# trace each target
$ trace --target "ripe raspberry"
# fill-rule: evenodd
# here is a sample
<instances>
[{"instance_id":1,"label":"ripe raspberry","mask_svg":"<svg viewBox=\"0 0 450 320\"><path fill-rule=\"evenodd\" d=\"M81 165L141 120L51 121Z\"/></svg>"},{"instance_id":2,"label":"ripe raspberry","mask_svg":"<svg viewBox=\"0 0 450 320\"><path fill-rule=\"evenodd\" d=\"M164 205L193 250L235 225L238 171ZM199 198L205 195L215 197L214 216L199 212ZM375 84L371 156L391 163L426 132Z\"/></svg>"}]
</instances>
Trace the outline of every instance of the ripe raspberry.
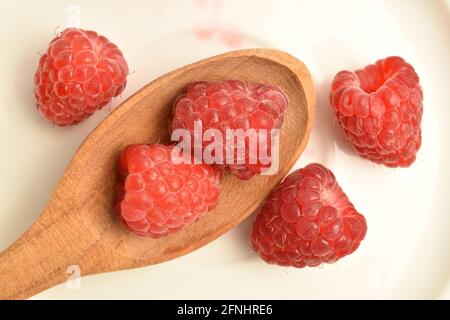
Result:
<instances>
[{"instance_id":1,"label":"ripe raspberry","mask_svg":"<svg viewBox=\"0 0 450 320\"><path fill-rule=\"evenodd\" d=\"M174 164L171 160L172 147L156 144L148 145L130 145L122 151L119 163L119 180L115 204L115 208L122 222L133 232L142 236L161 237L178 230L184 226L192 223L205 214L218 203L220 193L218 188L221 176L221 170L205 164Z\"/></svg>"},{"instance_id":2,"label":"ripe raspberry","mask_svg":"<svg viewBox=\"0 0 450 320\"><path fill-rule=\"evenodd\" d=\"M227 146L226 139L226 129L257 129L255 141L266 141L267 147L263 154L270 157L271 139L270 130L280 128L283 122L283 115L289 103L286 94L278 87L256 83L247 83L237 80L226 80L228 81L202 82L197 82L189 85L186 91L179 96L174 105L173 118L170 129L173 131L180 128L184 128L189 130L193 139L194 121L200 121L203 133L209 129L218 129L221 133L222 139L218 139L224 154L220 159L241 179L248 179L270 167L271 163L269 158L264 161L249 139L240 145L237 138ZM211 142L203 141L203 151ZM243 157L239 157L238 148L243 152ZM255 154L256 158L250 157Z\"/></svg>"},{"instance_id":3,"label":"ripe raspberry","mask_svg":"<svg viewBox=\"0 0 450 320\"><path fill-rule=\"evenodd\" d=\"M365 218L358 213L340 187L331 171L319 164L311 164L291 174L270 194L255 221L251 234L251 244L254 250L267 262L285 266L292 266L301 268L307 266L313 267L325 263L332 263L356 250L365 236L367 229Z\"/></svg>"},{"instance_id":4,"label":"ripe raspberry","mask_svg":"<svg viewBox=\"0 0 450 320\"><path fill-rule=\"evenodd\" d=\"M35 88L34 92L37 108L44 117L58 126L72 125L80 122L104 106L124 90L128 73L128 66L120 50L106 38L92 31L85 31L80 29L68 28L50 42L47 52L41 56L34 80Z\"/></svg>"},{"instance_id":5,"label":"ripe raspberry","mask_svg":"<svg viewBox=\"0 0 450 320\"><path fill-rule=\"evenodd\" d=\"M355 72L341 71L335 76L331 90L331 103L335 110L337 118L344 129L346 135L359 155L376 163L383 164L389 167L408 167L415 161L417 152L421 145L421 128L423 92L419 82L419 78L412 66L399 57L389 57Z\"/></svg>"}]
</instances>

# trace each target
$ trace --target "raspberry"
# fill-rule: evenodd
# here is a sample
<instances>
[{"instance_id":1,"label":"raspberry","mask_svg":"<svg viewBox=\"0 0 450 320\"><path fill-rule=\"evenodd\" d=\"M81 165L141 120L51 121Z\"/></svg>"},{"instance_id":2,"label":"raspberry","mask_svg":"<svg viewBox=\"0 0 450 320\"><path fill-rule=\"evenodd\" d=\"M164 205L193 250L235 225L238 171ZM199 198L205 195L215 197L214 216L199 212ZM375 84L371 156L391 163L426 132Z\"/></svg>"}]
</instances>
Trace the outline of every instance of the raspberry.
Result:
<instances>
[{"instance_id":1,"label":"raspberry","mask_svg":"<svg viewBox=\"0 0 450 320\"><path fill-rule=\"evenodd\" d=\"M284 266L292 266L301 268L307 266L313 267L325 263L332 263L356 250L365 236L367 229L365 218L358 213L338 184L332 172L320 164L311 164L290 174L269 196L255 220L251 234L251 244L254 250L267 262Z\"/></svg>"},{"instance_id":2,"label":"raspberry","mask_svg":"<svg viewBox=\"0 0 450 320\"><path fill-rule=\"evenodd\" d=\"M222 163L241 179L248 179L270 167L272 161L263 161L259 153L255 150L255 144L251 143L249 139L245 139L245 144L239 144L236 138L228 147L225 139L227 129L244 129L256 129L256 140L260 142L264 140L267 144L266 155L270 157L271 138L270 133L272 129L279 129L283 122L283 116L288 104L287 95L278 87L256 83L248 83L238 80L226 80L228 81L202 82L191 83L185 92L180 95L174 105L172 122L170 127L171 131L182 128L188 129L193 139L194 122L199 121L202 126L202 133L209 129L217 129L221 132L223 140L218 139L223 151ZM211 142L202 141L203 150ZM239 156L238 148L244 151L244 158ZM251 153L257 157L250 157Z\"/></svg>"},{"instance_id":3,"label":"raspberry","mask_svg":"<svg viewBox=\"0 0 450 320\"><path fill-rule=\"evenodd\" d=\"M80 29L68 28L50 42L47 52L41 56L34 80L35 88L34 92L37 108L44 118L59 126L63 126L77 124L110 102L112 98L118 95L124 90L128 73L128 66L120 50L106 38L92 31L85 31Z\"/></svg>"},{"instance_id":4,"label":"raspberry","mask_svg":"<svg viewBox=\"0 0 450 320\"><path fill-rule=\"evenodd\" d=\"M192 223L205 214L218 203L220 193L218 188L221 176L220 169L204 164L174 164L171 160L172 147L157 144L141 145L129 145L121 153L119 164L119 180L116 197L115 208L121 220L130 231L142 236L161 237L178 230L184 226Z\"/></svg>"},{"instance_id":5,"label":"raspberry","mask_svg":"<svg viewBox=\"0 0 450 320\"><path fill-rule=\"evenodd\" d=\"M359 155L372 161L390 167L408 167L415 161L417 152L421 145L421 128L423 92L419 82L419 78L412 66L399 57L389 57L355 72L341 71L335 76L331 89L331 103L334 109L338 120L344 129L346 135Z\"/></svg>"}]
</instances>

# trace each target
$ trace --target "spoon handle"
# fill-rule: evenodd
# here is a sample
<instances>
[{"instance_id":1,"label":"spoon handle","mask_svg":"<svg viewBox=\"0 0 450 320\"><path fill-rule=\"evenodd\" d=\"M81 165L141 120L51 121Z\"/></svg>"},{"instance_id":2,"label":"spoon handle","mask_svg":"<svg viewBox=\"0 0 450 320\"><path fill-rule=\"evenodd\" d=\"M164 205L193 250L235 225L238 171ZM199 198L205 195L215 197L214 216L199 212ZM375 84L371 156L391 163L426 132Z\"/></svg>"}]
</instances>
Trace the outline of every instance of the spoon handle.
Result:
<instances>
[{"instance_id":1,"label":"spoon handle","mask_svg":"<svg viewBox=\"0 0 450 320\"><path fill-rule=\"evenodd\" d=\"M82 230L77 218L78 214L73 208L68 211L49 205L41 216L26 233L8 248L0 254L0 299L23 299L28 298L44 290L66 281L74 279L79 273L86 274L96 273L102 263L98 263L104 256L98 242L87 234L86 230Z\"/></svg>"}]
</instances>

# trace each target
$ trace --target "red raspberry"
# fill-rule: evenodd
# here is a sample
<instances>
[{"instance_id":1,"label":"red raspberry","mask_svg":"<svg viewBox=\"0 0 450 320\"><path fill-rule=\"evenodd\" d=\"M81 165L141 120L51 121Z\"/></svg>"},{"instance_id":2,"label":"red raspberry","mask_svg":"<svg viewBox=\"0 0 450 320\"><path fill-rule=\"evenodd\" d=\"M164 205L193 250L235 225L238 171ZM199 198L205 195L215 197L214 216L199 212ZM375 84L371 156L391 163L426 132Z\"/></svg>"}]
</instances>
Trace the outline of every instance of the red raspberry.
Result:
<instances>
[{"instance_id":1,"label":"red raspberry","mask_svg":"<svg viewBox=\"0 0 450 320\"><path fill-rule=\"evenodd\" d=\"M337 118L344 129L346 135L359 155L376 163L383 164L389 167L408 167L415 161L417 152L421 145L421 122L423 110L422 102L423 98L422 88L419 84L419 78L412 66L399 57L388 57L353 73L349 71L341 71L335 76L331 90L331 103L335 110Z\"/></svg>"},{"instance_id":2,"label":"red raspberry","mask_svg":"<svg viewBox=\"0 0 450 320\"><path fill-rule=\"evenodd\" d=\"M270 129L279 129L283 122L283 115L287 107L288 101L286 94L278 87L256 83L247 83L237 80L226 80L228 81L202 82L197 82L189 85L186 91L179 96L174 105L173 118L171 125L171 130L182 128L189 129L193 138L194 121L201 121L203 134L206 130L213 128L221 131L222 137L223 154L222 161L226 162L226 129L257 129L257 139L262 141L267 134L267 156L271 155L270 148L271 144ZM271 166L271 162L262 162L259 153L255 152L256 162L249 157L253 144L247 139L244 146L245 158L238 159L238 142L236 138L231 146L234 150L229 149L229 153L234 159L228 158L227 166L241 179L248 179ZM203 142L204 149L211 142ZM267 129L264 135L260 129Z\"/></svg>"},{"instance_id":3,"label":"red raspberry","mask_svg":"<svg viewBox=\"0 0 450 320\"><path fill-rule=\"evenodd\" d=\"M92 31L85 31L80 29L68 28L50 42L47 52L41 58L34 78L35 90L35 97L37 108L44 117L58 126L72 125L80 122L110 102L112 98L118 95L124 90L128 73L128 66L120 50L106 38Z\"/></svg>"},{"instance_id":4,"label":"red raspberry","mask_svg":"<svg viewBox=\"0 0 450 320\"><path fill-rule=\"evenodd\" d=\"M218 202L220 194L218 186L220 181L221 173L220 169L204 164L174 164L171 160L172 147L156 144L148 145L130 145L122 151L119 164L119 180L115 208L119 215L122 222L133 232L142 236L161 237L178 230L184 226L192 223L207 213L210 208L215 207Z\"/></svg>"},{"instance_id":5,"label":"red raspberry","mask_svg":"<svg viewBox=\"0 0 450 320\"><path fill-rule=\"evenodd\" d=\"M358 213L338 184L332 172L320 164L311 164L302 169L298 170L289 175L268 197L255 221L251 235L251 244L254 250L267 262L285 266L292 266L301 268L307 266L313 267L325 263L332 263L356 250L365 236L367 229L365 218Z\"/></svg>"}]
</instances>

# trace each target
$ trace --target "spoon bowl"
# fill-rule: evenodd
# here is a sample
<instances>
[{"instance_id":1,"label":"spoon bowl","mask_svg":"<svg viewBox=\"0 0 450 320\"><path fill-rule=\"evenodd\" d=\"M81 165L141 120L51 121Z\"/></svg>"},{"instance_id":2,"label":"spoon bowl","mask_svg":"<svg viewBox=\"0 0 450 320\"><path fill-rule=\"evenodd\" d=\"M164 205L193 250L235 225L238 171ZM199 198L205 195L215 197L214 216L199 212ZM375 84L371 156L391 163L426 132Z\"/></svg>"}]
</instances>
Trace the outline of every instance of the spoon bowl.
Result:
<instances>
[{"instance_id":1,"label":"spoon bowl","mask_svg":"<svg viewBox=\"0 0 450 320\"><path fill-rule=\"evenodd\" d=\"M82 276L86 275L145 266L169 260L195 250L220 236L254 212L261 202L289 171L305 147L310 133L315 107L315 95L311 75L303 63L287 53L268 49L251 49L236 51L206 59L181 68L164 75L145 86L125 101L101 123L86 139L77 151L56 188L46 208L34 224L14 243L0 255L0 299L19 299L26 298L65 281L73 267L79 268ZM239 180L231 175L226 175L221 182L221 198L218 206L196 222L175 233L159 239L138 237L127 231L118 221L114 214L113 203L116 181L117 160L120 152L126 145L134 143L169 143L168 125L173 101L185 88L187 84L197 81L234 79L271 84L281 87L290 98L280 136L279 168L275 175L258 176L246 181Z\"/></svg>"}]
</instances>

